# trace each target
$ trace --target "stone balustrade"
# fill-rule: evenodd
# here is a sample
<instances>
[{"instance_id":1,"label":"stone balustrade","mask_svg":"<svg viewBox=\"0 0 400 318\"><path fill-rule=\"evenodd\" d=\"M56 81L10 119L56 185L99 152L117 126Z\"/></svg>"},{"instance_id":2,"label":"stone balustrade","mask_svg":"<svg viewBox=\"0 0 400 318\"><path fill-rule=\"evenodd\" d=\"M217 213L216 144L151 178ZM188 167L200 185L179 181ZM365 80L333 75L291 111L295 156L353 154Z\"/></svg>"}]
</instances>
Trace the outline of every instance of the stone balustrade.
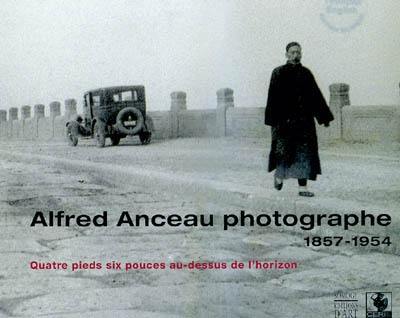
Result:
<instances>
[{"instance_id":1,"label":"stone balustrade","mask_svg":"<svg viewBox=\"0 0 400 318\"><path fill-rule=\"evenodd\" d=\"M203 137L220 137L231 136L235 137L270 138L270 128L264 125L264 114L265 104L258 107L234 107L234 91L229 88L223 88L216 91L217 99L215 108L196 110L187 108L187 93L180 91L171 92L171 105L169 111L149 111L149 104L147 114L152 117L155 129L153 133L155 138ZM350 105L350 86L343 83L334 83L329 86L329 106L335 117L329 128L318 126L317 130L320 140L325 141L341 140L363 142L400 142L400 105L390 105L384 106L378 105L366 106ZM32 118L30 105L25 105L20 108L12 107L8 109L8 119L6 110L0 110L0 139L46 139L65 138L65 123L77 115L77 103L75 99L66 99L64 103L64 115L61 115L61 103L57 101L51 102L49 106L49 117L45 117L45 105L41 104L34 105ZM20 120L18 115L20 110Z\"/></svg>"}]
</instances>

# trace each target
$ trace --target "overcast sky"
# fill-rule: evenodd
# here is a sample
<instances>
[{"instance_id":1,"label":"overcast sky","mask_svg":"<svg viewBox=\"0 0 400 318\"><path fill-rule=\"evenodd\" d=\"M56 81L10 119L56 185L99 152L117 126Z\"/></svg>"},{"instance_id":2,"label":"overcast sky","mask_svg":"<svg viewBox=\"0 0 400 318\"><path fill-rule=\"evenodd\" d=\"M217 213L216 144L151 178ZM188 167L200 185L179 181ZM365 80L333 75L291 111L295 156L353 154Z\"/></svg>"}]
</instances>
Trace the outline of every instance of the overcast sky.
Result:
<instances>
[{"instance_id":1,"label":"overcast sky","mask_svg":"<svg viewBox=\"0 0 400 318\"><path fill-rule=\"evenodd\" d=\"M0 30L2 46L0 52L0 109L42 103L47 106L53 100L63 101L68 98L76 98L80 105L83 92L90 89L107 86L141 84L146 85L148 109L153 110L169 109L171 91L184 90L188 95L188 108L213 108L216 104L216 90L223 87L235 89L235 107L264 107L272 68L285 63L284 48L288 41L296 40L303 45L303 64L312 70L326 98L329 98L328 85L334 82L345 82L351 85L351 101L353 105L399 104L400 58L400 37L399 0L193 0L78 0L14 0L2 0L0 11ZM340 8L350 12L339 15L336 3L348 3ZM338 32L334 28L350 27L350 31Z\"/></svg>"}]
</instances>

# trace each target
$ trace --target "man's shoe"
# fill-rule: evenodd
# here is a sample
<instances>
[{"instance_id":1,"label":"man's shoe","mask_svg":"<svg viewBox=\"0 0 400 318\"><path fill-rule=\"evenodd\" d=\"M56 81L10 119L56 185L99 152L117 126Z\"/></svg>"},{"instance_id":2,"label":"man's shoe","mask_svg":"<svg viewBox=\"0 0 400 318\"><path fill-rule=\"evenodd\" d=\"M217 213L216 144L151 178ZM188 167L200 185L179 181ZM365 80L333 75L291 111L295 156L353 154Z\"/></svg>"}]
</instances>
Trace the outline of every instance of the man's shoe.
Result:
<instances>
[{"instance_id":1,"label":"man's shoe","mask_svg":"<svg viewBox=\"0 0 400 318\"><path fill-rule=\"evenodd\" d=\"M299 191L299 196L308 197L314 197L314 193L313 193L309 191Z\"/></svg>"},{"instance_id":2,"label":"man's shoe","mask_svg":"<svg viewBox=\"0 0 400 318\"><path fill-rule=\"evenodd\" d=\"M274 185L275 189L279 191L281 190L283 186L283 182L278 183L280 182L278 182L276 177L274 177Z\"/></svg>"}]
</instances>

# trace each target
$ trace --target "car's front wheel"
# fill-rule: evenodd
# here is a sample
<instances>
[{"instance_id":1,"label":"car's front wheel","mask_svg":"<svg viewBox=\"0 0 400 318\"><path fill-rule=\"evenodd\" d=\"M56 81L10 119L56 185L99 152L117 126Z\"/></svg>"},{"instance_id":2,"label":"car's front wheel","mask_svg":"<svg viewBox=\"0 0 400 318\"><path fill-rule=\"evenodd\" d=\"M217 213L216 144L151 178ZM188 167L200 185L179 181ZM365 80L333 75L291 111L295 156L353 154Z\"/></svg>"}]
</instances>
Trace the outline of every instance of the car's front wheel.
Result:
<instances>
[{"instance_id":1,"label":"car's front wheel","mask_svg":"<svg viewBox=\"0 0 400 318\"><path fill-rule=\"evenodd\" d=\"M70 146L77 146L78 142L77 132L76 134L77 129L74 127L74 123L72 121L71 123L67 123L66 130L66 135L67 141Z\"/></svg>"}]
</instances>

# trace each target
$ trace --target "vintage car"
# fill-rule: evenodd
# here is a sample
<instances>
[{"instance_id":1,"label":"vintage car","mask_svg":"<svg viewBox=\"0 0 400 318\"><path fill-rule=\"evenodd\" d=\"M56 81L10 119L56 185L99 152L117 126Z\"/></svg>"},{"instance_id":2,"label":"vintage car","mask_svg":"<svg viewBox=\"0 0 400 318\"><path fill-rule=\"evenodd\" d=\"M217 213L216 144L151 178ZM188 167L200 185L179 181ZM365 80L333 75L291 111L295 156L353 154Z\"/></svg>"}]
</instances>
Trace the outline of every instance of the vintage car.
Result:
<instances>
[{"instance_id":1,"label":"vintage car","mask_svg":"<svg viewBox=\"0 0 400 318\"><path fill-rule=\"evenodd\" d=\"M67 129L67 139L70 145L76 146L78 142L78 136L94 137L98 147L104 147L106 138L109 137L112 145L118 145L122 137L138 135L142 144L148 144L151 140L151 134L154 128L151 118L146 114L145 90L144 86L116 86L91 90L85 93L83 107L84 112L83 117L79 116L74 120L69 121L66 125Z\"/></svg>"}]
</instances>

